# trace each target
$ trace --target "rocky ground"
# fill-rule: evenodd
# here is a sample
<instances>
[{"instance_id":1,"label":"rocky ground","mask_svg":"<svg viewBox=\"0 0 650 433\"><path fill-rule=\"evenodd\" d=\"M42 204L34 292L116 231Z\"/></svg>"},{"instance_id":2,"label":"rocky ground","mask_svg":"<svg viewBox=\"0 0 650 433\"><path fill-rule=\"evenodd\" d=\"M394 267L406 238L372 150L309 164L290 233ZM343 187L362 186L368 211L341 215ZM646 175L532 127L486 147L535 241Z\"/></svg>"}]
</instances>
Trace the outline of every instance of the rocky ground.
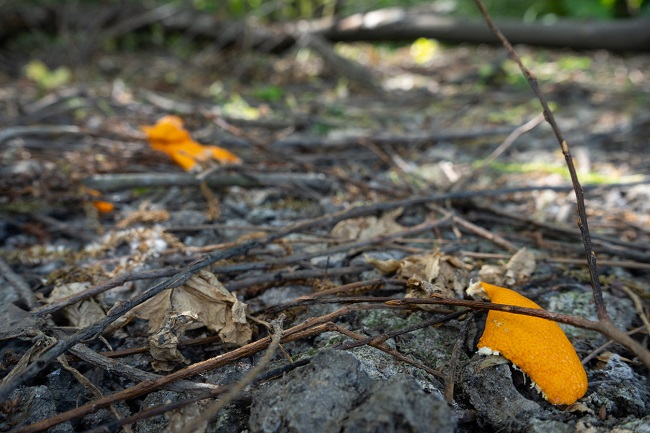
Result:
<instances>
[{"instance_id":1,"label":"rocky ground","mask_svg":"<svg viewBox=\"0 0 650 433\"><path fill-rule=\"evenodd\" d=\"M549 310L597 320L575 210L575 201L561 151L528 86L502 49L482 46L428 47L428 58L415 57L413 46L337 45L336 54L358 62L376 78L377 88L342 77L315 52L299 47L278 55L209 49L99 54L90 66L75 69L72 78L52 86L36 76L0 75L1 222L2 260L0 374L7 397L0 407L0 431L183 431L193 419L197 431L242 432L464 432L487 431L540 432L650 432L650 397L647 369L629 350L594 331L561 324L587 370L590 385L585 396L569 407L551 405L532 389L528 378L503 358L477 356L475 347L484 327L486 313L440 305L425 310L384 304L385 298L412 296L407 280L415 275L446 298L463 299L470 280L480 279L510 286ZM614 323L647 347L650 252L648 117L650 56L516 48L537 75L573 152L585 191L587 210L608 311ZM242 161L236 165L203 160L188 171L174 163L175 154L158 152L141 128L171 114L179 116L193 141L225 148ZM506 267L514 254L525 247L535 258L527 267ZM171 287L141 306L138 295L161 287ZM69 348L46 364L47 347Z\"/></svg>"}]
</instances>

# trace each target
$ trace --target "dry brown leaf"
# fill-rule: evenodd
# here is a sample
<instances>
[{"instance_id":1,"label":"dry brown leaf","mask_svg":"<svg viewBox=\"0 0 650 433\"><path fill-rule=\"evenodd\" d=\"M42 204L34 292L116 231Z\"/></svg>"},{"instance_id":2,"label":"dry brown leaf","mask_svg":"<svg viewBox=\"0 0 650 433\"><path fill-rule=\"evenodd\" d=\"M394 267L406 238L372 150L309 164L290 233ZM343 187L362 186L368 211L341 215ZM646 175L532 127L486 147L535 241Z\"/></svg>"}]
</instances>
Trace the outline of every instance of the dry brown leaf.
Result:
<instances>
[{"instance_id":1,"label":"dry brown leaf","mask_svg":"<svg viewBox=\"0 0 650 433\"><path fill-rule=\"evenodd\" d=\"M396 272L400 269L401 265L401 261L396 259L381 260L376 258L371 257L367 255L364 255L365 260L374 267L380 272L384 274L391 274Z\"/></svg>"},{"instance_id":2,"label":"dry brown leaf","mask_svg":"<svg viewBox=\"0 0 650 433\"><path fill-rule=\"evenodd\" d=\"M407 288L407 297L430 297L434 293L449 297L462 297L464 290L468 283L469 274L463 262L456 258L436 250L429 254L408 256L399 261L391 259L385 261L374 259L367 259L378 271L385 273L392 273L396 272L398 276L405 278L415 278L431 284L426 284L419 288Z\"/></svg>"},{"instance_id":3,"label":"dry brown leaf","mask_svg":"<svg viewBox=\"0 0 650 433\"><path fill-rule=\"evenodd\" d=\"M90 298L71 305L63 309L63 314L68 320L73 327L84 328L91 325L105 317L105 312L101 307L94 299ZM62 298L76 294L90 288L90 283L85 282L83 283L73 283L57 285L52 291L50 295L47 299L47 303L52 303Z\"/></svg>"},{"instance_id":4,"label":"dry brown leaf","mask_svg":"<svg viewBox=\"0 0 650 433\"><path fill-rule=\"evenodd\" d=\"M331 231L332 236L348 240L366 240L378 235L386 235L398 232L405 228L394 220L403 213L403 208L398 208L385 213L379 218L373 216L367 217L355 218L344 220L335 225Z\"/></svg>"},{"instance_id":5,"label":"dry brown leaf","mask_svg":"<svg viewBox=\"0 0 650 433\"><path fill-rule=\"evenodd\" d=\"M217 196L209 187L206 182L201 182L200 187L201 191L206 202L206 208L205 212L206 218L210 221L215 221L219 219L221 215L221 211L220 204L219 200Z\"/></svg>"},{"instance_id":6,"label":"dry brown leaf","mask_svg":"<svg viewBox=\"0 0 650 433\"><path fill-rule=\"evenodd\" d=\"M160 330L164 328L165 324L174 317L178 318L179 314L194 317L195 322L187 324L180 334L177 328L171 327L168 332L173 334L168 337L171 341L174 335L178 337L187 329L193 329L204 325L218 334L223 342L236 344L241 346L249 342L252 337L252 329L246 318L246 304L241 302L221 284L215 275L210 272L204 270L195 275L184 284L176 288L167 290L147 301L132 311L131 316L135 316L149 321L149 334L161 337Z\"/></svg>"},{"instance_id":7,"label":"dry brown leaf","mask_svg":"<svg viewBox=\"0 0 650 433\"><path fill-rule=\"evenodd\" d=\"M407 290L406 297L431 297L434 293L442 295L446 297L462 297L468 282L469 275L463 263L458 259L440 252L436 250L434 253L423 256L423 260L424 267L421 272L408 275L401 273L404 277L410 277L414 275L421 278L425 281L431 283L431 286L425 285L421 286L420 289ZM425 286L430 289L424 290Z\"/></svg>"},{"instance_id":8,"label":"dry brown leaf","mask_svg":"<svg viewBox=\"0 0 650 433\"><path fill-rule=\"evenodd\" d=\"M411 277L416 276L426 281L430 281L426 278L425 274L425 270L427 263L430 258L431 254L427 254L423 255L415 255L406 257L401 260L398 275L407 278Z\"/></svg>"},{"instance_id":9,"label":"dry brown leaf","mask_svg":"<svg viewBox=\"0 0 650 433\"><path fill-rule=\"evenodd\" d=\"M529 279L534 272L536 267L536 262L534 253L528 250L524 247L514 254L506 266L505 281L504 280L506 286L510 286L519 285L529 280Z\"/></svg>"},{"instance_id":10,"label":"dry brown leaf","mask_svg":"<svg viewBox=\"0 0 650 433\"><path fill-rule=\"evenodd\" d=\"M483 265L479 271L479 277L481 281L491 284L499 286L504 286L504 270L503 266L499 265L493 265L487 264Z\"/></svg>"},{"instance_id":11,"label":"dry brown leaf","mask_svg":"<svg viewBox=\"0 0 650 433\"><path fill-rule=\"evenodd\" d=\"M213 400L203 400L183 407L166 412L164 416L168 421L164 433L181 433L185 432L188 421L201 416L205 408L206 401L209 402ZM205 420L198 425L191 433L203 433L207 431L208 427L208 420Z\"/></svg>"},{"instance_id":12,"label":"dry brown leaf","mask_svg":"<svg viewBox=\"0 0 650 433\"><path fill-rule=\"evenodd\" d=\"M161 328L149 338L149 346L150 352L154 359L152 363L153 368L157 371L171 371L176 363L183 363L188 364L189 362L181 353L177 348L180 338L189 327L198 320L196 315L189 312L183 312L176 314L167 315Z\"/></svg>"},{"instance_id":13,"label":"dry brown leaf","mask_svg":"<svg viewBox=\"0 0 650 433\"><path fill-rule=\"evenodd\" d=\"M116 227L122 229L133 225L137 223L157 223L167 221L169 220L169 213L164 209L147 209L148 205L143 205L137 210L131 212L119 221L117 222Z\"/></svg>"}]
</instances>

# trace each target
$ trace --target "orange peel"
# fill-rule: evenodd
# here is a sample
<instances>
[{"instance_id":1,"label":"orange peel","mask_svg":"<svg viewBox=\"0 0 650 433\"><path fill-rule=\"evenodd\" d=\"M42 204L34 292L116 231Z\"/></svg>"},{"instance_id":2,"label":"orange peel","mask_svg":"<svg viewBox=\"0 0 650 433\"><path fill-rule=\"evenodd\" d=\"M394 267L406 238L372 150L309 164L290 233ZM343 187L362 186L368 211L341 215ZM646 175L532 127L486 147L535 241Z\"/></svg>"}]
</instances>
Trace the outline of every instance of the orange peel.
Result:
<instances>
[{"instance_id":1,"label":"orange peel","mask_svg":"<svg viewBox=\"0 0 650 433\"><path fill-rule=\"evenodd\" d=\"M187 171L193 170L201 163L213 159L221 163L230 164L237 164L241 163L241 159L227 150L217 146L203 145L193 140L189 132L183 128L183 121L180 117L172 115L167 115L159 119L155 125L151 126L142 126L141 129L146 134L152 148L157 151L165 153L178 165Z\"/></svg>"},{"instance_id":2,"label":"orange peel","mask_svg":"<svg viewBox=\"0 0 650 433\"><path fill-rule=\"evenodd\" d=\"M551 320L505 312L491 310L488 314L485 330L478 344L480 354L501 354L529 376L537 388L548 401L554 404L572 404L586 393L588 385L587 375L572 345L558 324ZM517 306L536 309L542 309L536 303L514 291L482 282L481 285L493 303Z\"/></svg>"}]
</instances>

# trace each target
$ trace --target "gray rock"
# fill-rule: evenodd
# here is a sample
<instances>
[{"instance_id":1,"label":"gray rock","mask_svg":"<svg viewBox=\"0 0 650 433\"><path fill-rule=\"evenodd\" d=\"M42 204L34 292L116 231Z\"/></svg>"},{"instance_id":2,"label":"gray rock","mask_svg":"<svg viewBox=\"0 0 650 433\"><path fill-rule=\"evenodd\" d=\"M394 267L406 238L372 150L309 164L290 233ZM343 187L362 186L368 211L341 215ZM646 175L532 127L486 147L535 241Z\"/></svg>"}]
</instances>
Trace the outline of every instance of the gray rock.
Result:
<instances>
[{"instance_id":1,"label":"gray rock","mask_svg":"<svg viewBox=\"0 0 650 433\"><path fill-rule=\"evenodd\" d=\"M343 433L413 433L417 432L450 433L454 431L455 423L451 410L443 399L430 394L425 393L414 378L405 374L398 374L385 381L376 382L370 392L369 397L353 410L344 422Z\"/></svg>"},{"instance_id":2,"label":"gray rock","mask_svg":"<svg viewBox=\"0 0 650 433\"><path fill-rule=\"evenodd\" d=\"M526 433L547 433L551 432L556 433L572 433L575 431L573 426L567 424L560 421L552 420L543 420L532 418L528 423L524 431Z\"/></svg>"},{"instance_id":3,"label":"gray rock","mask_svg":"<svg viewBox=\"0 0 650 433\"><path fill-rule=\"evenodd\" d=\"M5 431L14 428L25 426L50 418L58 413L57 407L57 403L47 386L41 385L42 386L26 387L20 388L14 391L7 402L14 401L18 403L18 408L11 411L9 416L5 419L0 419L0 431ZM70 433L74 431L71 422L67 421L50 428L47 431L51 433Z\"/></svg>"},{"instance_id":4,"label":"gray rock","mask_svg":"<svg viewBox=\"0 0 650 433\"><path fill-rule=\"evenodd\" d=\"M584 317L590 320L598 320L593 303L593 296L591 291L567 291L559 293L552 292L542 298L547 302L547 309L552 312L558 312L568 314L572 314ZM635 311L631 299L616 297L606 292L602 294L603 296L607 311L614 324L620 329L629 329L632 325L634 317L629 311ZM560 326L571 341L578 339L583 339L587 340L595 347L603 343L607 340L603 335L595 331L587 330L570 326L565 324L559 323ZM543 303L541 307L546 307Z\"/></svg>"},{"instance_id":5,"label":"gray rock","mask_svg":"<svg viewBox=\"0 0 650 433\"><path fill-rule=\"evenodd\" d=\"M650 415L650 387L646 378L634 372L630 366L622 361L619 355L615 354L610 357L604 369L594 369L589 371L589 393L585 401L596 411L602 406L607 409L607 413L617 417L622 417L630 415L635 415L641 417Z\"/></svg>"},{"instance_id":6,"label":"gray rock","mask_svg":"<svg viewBox=\"0 0 650 433\"><path fill-rule=\"evenodd\" d=\"M148 409L153 407L171 403L177 401L180 397L179 393L164 390L153 392L146 396L141 406L142 410ZM164 431L167 425L167 421L163 415L159 415L157 416L151 417L138 421L134 425L134 431L137 433L152 433Z\"/></svg>"},{"instance_id":7,"label":"gray rock","mask_svg":"<svg viewBox=\"0 0 650 433\"><path fill-rule=\"evenodd\" d=\"M304 296L313 293L313 289L309 286L287 285L285 286L277 287L273 287L266 290L259 296L255 299L262 303L266 307L279 305L293 300L301 296Z\"/></svg>"},{"instance_id":8,"label":"gray rock","mask_svg":"<svg viewBox=\"0 0 650 433\"><path fill-rule=\"evenodd\" d=\"M270 433L281 432L302 433L321 432L325 433L390 432L453 432L455 424L451 410L439 396L425 393L414 377L402 374L396 375L384 381L372 381L359 361L350 353L333 350L325 350L316 354L308 366L293 371L280 380L266 384L254 393L249 424L251 432Z\"/></svg>"},{"instance_id":9,"label":"gray rock","mask_svg":"<svg viewBox=\"0 0 650 433\"><path fill-rule=\"evenodd\" d=\"M499 359L504 358L475 356L461 372L461 378L457 383L468 398L471 404L477 412L477 419L480 424L488 424L496 430L513 431L521 431L533 416L542 412L541 406L535 402L524 398L515 387L509 365L505 362L497 363Z\"/></svg>"},{"instance_id":10,"label":"gray rock","mask_svg":"<svg viewBox=\"0 0 650 433\"><path fill-rule=\"evenodd\" d=\"M281 379L266 384L254 393L249 425L252 432L274 433L279 432L316 432L327 433L340 431L340 424L349 411L372 386L372 382L366 373L362 371L360 363L350 354L342 351L326 350L318 353L307 366L293 371Z\"/></svg>"},{"instance_id":11,"label":"gray rock","mask_svg":"<svg viewBox=\"0 0 650 433\"><path fill-rule=\"evenodd\" d=\"M615 422L608 426L613 432L615 428L616 430L622 433L650 433L650 414L642 418L628 417L622 420L615 420Z\"/></svg>"}]
</instances>

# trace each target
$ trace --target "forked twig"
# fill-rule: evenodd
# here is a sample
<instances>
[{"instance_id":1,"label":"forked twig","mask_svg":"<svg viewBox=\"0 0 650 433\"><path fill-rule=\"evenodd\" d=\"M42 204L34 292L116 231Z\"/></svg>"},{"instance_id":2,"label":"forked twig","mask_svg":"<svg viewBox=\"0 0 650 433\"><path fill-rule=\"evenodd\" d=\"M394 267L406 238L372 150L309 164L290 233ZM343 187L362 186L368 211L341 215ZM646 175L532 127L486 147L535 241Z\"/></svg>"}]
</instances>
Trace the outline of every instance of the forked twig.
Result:
<instances>
[{"instance_id":1,"label":"forked twig","mask_svg":"<svg viewBox=\"0 0 650 433\"><path fill-rule=\"evenodd\" d=\"M578 178L573 159L566 141L540 89L537 79L531 71L524 66L520 58L510 43L493 22L481 0L474 0L490 29L495 34L507 51L512 60L517 64L542 106L544 117L551 127L561 147L570 175L577 202L578 212L578 226L581 232L586 256L589 266L589 271L593 290L593 294L598 318L602 320L609 320L602 295L602 291L598 277L596 256L593 250L587 220L583 190Z\"/></svg>"},{"instance_id":2,"label":"forked twig","mask_svg":"<svg viewBox=\"0 0 650 433\"><path fill-rule=\"evenodd\" d=\"M622 344L632 351L650 370L650 351L620 330L612 323L607 313L598 276L597 261L592 245L587 219L583 190L578 177L568 145L540 89L537 79L531 71L524 66L520 58L504 35L494 24L481 0L474 0L489 27L506 49L510 57L518 66L543 108L544 117L551 127L559 143L567 165L576 197L578 212L578 226L581 233L588 266L596 310L599 321L598 331Z\"/></svg>"}]
</instances>

